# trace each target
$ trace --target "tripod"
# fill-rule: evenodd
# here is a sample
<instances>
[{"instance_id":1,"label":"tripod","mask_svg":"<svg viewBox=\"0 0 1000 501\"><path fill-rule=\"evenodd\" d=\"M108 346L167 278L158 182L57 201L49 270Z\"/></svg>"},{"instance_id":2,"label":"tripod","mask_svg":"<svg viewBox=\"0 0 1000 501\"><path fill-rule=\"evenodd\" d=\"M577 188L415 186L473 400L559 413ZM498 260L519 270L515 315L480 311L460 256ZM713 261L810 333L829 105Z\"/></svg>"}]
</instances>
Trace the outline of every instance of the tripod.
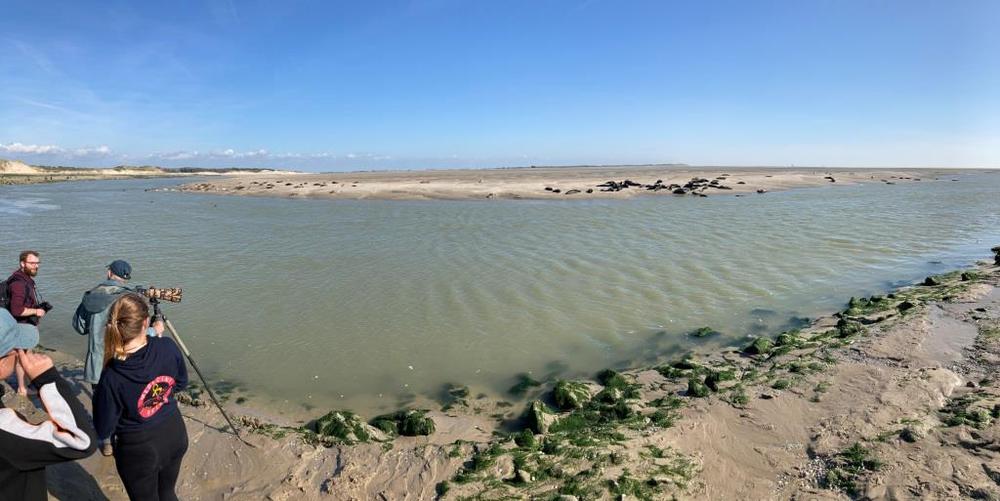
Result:
<instances>
[{"instance_id":1,"label":"tripod","mask_svg":"<svg viewBox=\"0 0 1000 501\"><path fill-rule=\"evenodd\" d=\"M245 444L251 447L255 447L244 439L239 435L239 430L228 416L219 402L210 386L200 370L194 359L172 324L161 311L159 305L159 300L155 298L148 299L154 308L154 318L161 318L171 335L177 342L181 350L204 385L211 399L225 419L238 439Z\"/></svg>"}]
</instances>

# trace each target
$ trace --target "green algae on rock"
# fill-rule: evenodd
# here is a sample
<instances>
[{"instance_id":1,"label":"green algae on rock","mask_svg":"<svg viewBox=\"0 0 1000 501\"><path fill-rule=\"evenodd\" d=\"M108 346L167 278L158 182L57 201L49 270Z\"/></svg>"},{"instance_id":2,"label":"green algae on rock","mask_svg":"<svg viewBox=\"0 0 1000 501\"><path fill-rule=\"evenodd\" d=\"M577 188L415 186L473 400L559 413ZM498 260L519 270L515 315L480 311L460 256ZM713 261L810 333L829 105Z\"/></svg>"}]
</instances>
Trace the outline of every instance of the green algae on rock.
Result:
<instances>
[{"instance_id":1,"label":"green algae on rock","mask_svg":"<svg viewBox=\"0 0 1000 501\"><path fill-rule=\"evenodd\" d=\"M409 436L423 436L432 434L435 430L435 425L433 420L426 416L427 411L423 410L402 410L392 413L378 416L372 420L371 425L392 436L396 435Z\"/></svg>"},{"instance_id":2,"label":"green algae on rock","mask_svg":"<svg viewBox=\"0 0 1000 501\"><path fill-rule=\"evenodd\" d=\"M698 398L702 398L707 397L710 393L709 387L697 378L693 377L688 380L687 395Z\"/></svg>"},{"instance_id":3,"label":"green algae on rock","mask_svg":"<svg viewBox=\"0 0 1000 501\"><path fill-rule=\"evenodd\" d=\"M349 444L369 442L381 436L377 429L365 423L354 413L347 411L332 411L313 422L312 429L320 440L331 441L335 443Z\"/></svg>"},{"instance_id":4,"label":"green algae on rock","mask_svg":"<svg viewBox=\"0 0 1000 501\"><path fill-rule=\"evenodd\" d=\"M858 322L845 319L846 318L842 318L836 323L837 337L844 338L856 335L863 334L865 331L864 327Z\"/></svg>"},{"instance_id":5,"label":"green algae on rock","mask_svg":"<svg viewBox=\"0 0 1000 501\"><path fill-rule=\"evenodd\" d=\"M771 340L765 337L758 337L753 339L750 343L743 348L742 352L751 355L760 355L767 354L773 348L774 344Z\"/></svg>"},{"instance_id":6,"label":"green algae on rock","mask_svg":"<svg viewBox=\"0 0 1000 501\"><path fill-rule=\"evenodd\" d=\"M581 408L590 400L591 395L589 386L582 382L561 380L556 383L553 392L553 398L559 408L563 410L569 410Z\"/></svg>"},{"instance_id":7,"label":"green algae on rock","mask_svg":"<svg viewBox=\"0 0 1000 501\"><path fill-rule=\"evenodd\" d=\"M539 434L543 434L547 433L550 427L556 419L556 414L546 405L542 401L535 400L527 407L524 417L525 425L531 430Z\"/></svg>"},{"instance_id":8,"label":"green algae on rock","mask_svg":"<svg viewBox=\"0 0 1000 501\"><path fill-rule=\"evenodd\" d=\"M720 335L721 333L709 327L705 326L697 329L687 334L691 337L698 338L705 338Z\"/></svg>"}]
</instances>

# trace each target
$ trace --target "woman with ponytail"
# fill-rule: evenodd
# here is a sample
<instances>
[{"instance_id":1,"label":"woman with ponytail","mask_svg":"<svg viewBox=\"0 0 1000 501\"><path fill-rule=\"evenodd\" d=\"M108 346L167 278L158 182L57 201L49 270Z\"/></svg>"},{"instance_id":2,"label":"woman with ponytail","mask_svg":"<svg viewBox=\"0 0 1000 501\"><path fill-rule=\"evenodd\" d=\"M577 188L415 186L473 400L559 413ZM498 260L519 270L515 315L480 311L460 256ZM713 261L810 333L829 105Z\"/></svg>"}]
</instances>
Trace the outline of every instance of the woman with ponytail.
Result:
<instances>
[{"instance_id":1,"label":"woman with ponytail","mask_svg":"<svg viewBox=\"0 0 1000 501\"><path fill-rule=\"evenodd\" d=\"M98 438L103 444L112 439L116 467L131 500L177 500L174 489L188 444L187 433L173 394L187 385L187 371L182 355L172 339L145 335L150 323L148 304L139 294L130 293L121 296L110 308L104 343L104 368L95 392L93 405L95 426ZM111 451L101 450L108 456Z\"/></svg>"}]
</instances>

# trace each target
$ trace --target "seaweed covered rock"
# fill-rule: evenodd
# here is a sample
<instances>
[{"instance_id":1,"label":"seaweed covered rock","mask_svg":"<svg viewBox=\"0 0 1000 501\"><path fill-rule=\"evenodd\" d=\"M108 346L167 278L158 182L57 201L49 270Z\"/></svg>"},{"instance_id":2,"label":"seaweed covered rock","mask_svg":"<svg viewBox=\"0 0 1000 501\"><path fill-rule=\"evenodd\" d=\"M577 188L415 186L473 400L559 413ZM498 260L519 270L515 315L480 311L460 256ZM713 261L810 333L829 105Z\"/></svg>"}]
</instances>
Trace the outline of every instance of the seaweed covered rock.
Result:
<instances>
[{"instance_id":1,"label":"seaweed covered rock","mask_svg":"<svg viewBox=\"0 0 1000 501\"><path fill-rule=\"evenodd\" d=\"M713 392L718 392L720 389L720 383L726 381L730 381L735 379L735 374L731 371L711 371L705 378L704 384Z\"/></svg>"},{"instance_id":2,"label":"seaweed covered rock","mask_svg":"<svg viewBox=\"0 0 1000 501\"><path fill-rule=\"evenodd\" d=\"M799 337L797 336L795 332L783 332L777 337L775 341L775 345L780 347L789 346L793 346L799 343L800 341Z\"/></svg>"},{"instance_id":3,"label":"seaweed covered rock","mask_svg":"<svg viewBox=\"0 0 1000 501\"><path fill-rule=\"evenodd\" d=\"M611 369L606 369L597 374L597 379L600 384L605 388L593 397L596 399L606 402L611 402L626 399L633 399L639 397L639 385L635 384L623 375Z\"/></svg>"},{"instance_id":4,"label":"seaweed covered rock","mask_svg":"<svg viewBox=\"0 0 1000 501\"><path fill-rule=\"evenodd\" d=\"M922 285L927 286L936 286L941 285L941 283L939 279L935 277L931 276L927 276L922 284Z\"/></svg>"},{"instance_id":5,"label":"seaweed covered rock","mask_svg":"<svg viewBox=\"0 0 1000 501\"><path fill-rule=\"evenodd\" d=\"M514 440L516 445L521 448L534 449L539 446L539 442L530 429L525 429L514 435Z\"/></svg>"},{"instance_id":6,"label":"seaweed covered rock","mask_svg":"<svg viewBox=\"0 0 1000 501\"><path fill-rule=\"evenodd\" d=\"M628 383L620 373L611 369L604 369L597 374L596 379L602 386L609 387L615 387L620 388L626 386Z\"/></svg>"},{"instance_id":7,"label":"seaweed covered rock","mask_svg":"<svg viewBox=\"0 0 1000 501\"><path fill-rule=\"evenodd\" d=\"M369 442L373 440L384 440L384 434L377 429L364 422L354 413L347 411L331 411L314 422L311 427L320 438L337 443L349 444Z\"/></svg>"},{"instance_id":8,"label":"seaweed covered rock","mask_svg":"<svg viewBox=\"0 0 1000 501\"><path fill-rule=\"evenodd\" d=\"M435 432L435 424L433 420L426 416L426 411L419 411L412 410L406 411L399 425L399 431L402 436L412 436L429 435Z\"/></svg>"},{"instance_id":9,"label":"seaweed covered rock","mask_svg":"<svg viewBox=\"0 0 1000 501\"><path fill-rule=\"evenodd\" d=\"M695 360L688 357L686 357L672 364L672 368L673 367L680 370L697 370L701 368L701 364Z\"/></svg>"},{"instance_id":10,"label":"seaweed covered rock","mask_svg":"<svg viewBox=\"0 0 1000 501\"><path fill-rule=\"evenodd\" d=\"M553 398L560 409L565 410L569 410L581 408L590 400L591 396L589 387L584 383L576 381L569 381L561 380L557 382L553 391Z\"/></svg>"},{"instance_id":11,"label":"seaweed covered rock","mask_svg":"<svg viewBox=\"0 0 1000 501\"><path fill-rule=\"evenodd\" d=\"M842 318L836 323L837 336L843 338L864 333L864 327L858 322L852 321Z\"/></svg>"},{"instance_id":12,"label":"seaweed covered rock","mask_svg":"<svg viewBox=\"0 0 1000 501\"><path fill-rule=\"evenodd\" d=\"M423 410L403 410L394 413L382 415L373 419L371 423L374 427L389 435L416 436L423 436L432 434L435 430L435 425L433 420L425 415L427 411Z\"/></svg>"},{"instance_id":13,"label":"seaweed covered rock","mask_svg":"<svg viewBox=\"0 0 1000 501\"><path fill-rule=\"evenodd\" d=\"M753 339L750 343L743 348L743 353L751 355L760 355L769 353L774 346L774 343L769 339L765 337L758 337Z\"/></svg>"},{"instance_id":14,"label":"seaweed covered rock","mask_svg":"<svg viewBox=\"0 0 1000 501\"><path fill-rule=\"evenodd\" d=\"M369 423L374 427L378 429L389 436L395 436L399 434L398 424L395 418L395 414L386 414L375 418Z\"/></svg>"},{"instance_id":15,"label":"seaweed covered rock","mask_svg":"<svg viewBox=\"0 0 1000 501\"><path fill-rule=\"evenodd\" d=\"M721 333L709 327L705 326L697 329L687 334L691 337L699 338L703 338L712 337L721 334Z\"/></svg>"},{"instance_id":16,"label":"seaweed covered rock","mask_svg":"<svg viewBox=\"0 0 1000 501\"><path fill-rule=\"evenodd\" d=\"M557 417L553 411L541 401L535 400L527 407L524 417L525 425L531 430L537 434L543 434L547 433L550 426L556 421Z\"/></svg>"},{"instance_id":17,"label":"seaweed covered rock","mask_svg":"<svg viewBox=\"0 0 1000 501\"><path fill-rule=\"evenodd\" d=\"M688 383L687 395L690 396L700 398L707 397L710 392L708 386L702 382L697 378L689 378Z\"/></svg>"}]
</instances>

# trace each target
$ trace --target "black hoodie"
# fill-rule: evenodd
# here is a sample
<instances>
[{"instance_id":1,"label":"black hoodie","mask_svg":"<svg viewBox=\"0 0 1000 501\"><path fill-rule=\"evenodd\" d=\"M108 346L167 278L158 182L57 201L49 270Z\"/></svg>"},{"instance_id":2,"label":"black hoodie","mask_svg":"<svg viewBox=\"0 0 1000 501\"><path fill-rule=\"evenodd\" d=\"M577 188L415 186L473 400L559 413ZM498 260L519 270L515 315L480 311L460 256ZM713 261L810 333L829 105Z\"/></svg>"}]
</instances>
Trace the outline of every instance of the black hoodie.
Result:
<instances>
[{"instance_id":1,"label":"black hoodie","mask_svg":"<svg viewBox=\"0 0 1000 501\"><path fill-rule=\"evenodd\" d=\"M185 388L188 381L186 368L182 355L172 339L158 337L148 337L146 346L127 356L126 360L111 360L102 372L93 400L94 421L98 437L102 442L116 433L139 430L158 423L178 410L174 393Z\"/></svg>"},{"instance_id":2,"label":"black hoodie","mask_svg":"<svg viewBox=\"0 0 1000 501\"><path fill-rule=\"evenodd\" d=\"M0 500L47 500L48 496L46 488L45 469L47 465L85 458L95 452L96 442L93 429L87 413L69 385L53 367L30 382L38 391L38 395L48 415L48 420L36 425L26 421L12 409L6 408L0 402Z\"/></svg>"}]
</instances>

